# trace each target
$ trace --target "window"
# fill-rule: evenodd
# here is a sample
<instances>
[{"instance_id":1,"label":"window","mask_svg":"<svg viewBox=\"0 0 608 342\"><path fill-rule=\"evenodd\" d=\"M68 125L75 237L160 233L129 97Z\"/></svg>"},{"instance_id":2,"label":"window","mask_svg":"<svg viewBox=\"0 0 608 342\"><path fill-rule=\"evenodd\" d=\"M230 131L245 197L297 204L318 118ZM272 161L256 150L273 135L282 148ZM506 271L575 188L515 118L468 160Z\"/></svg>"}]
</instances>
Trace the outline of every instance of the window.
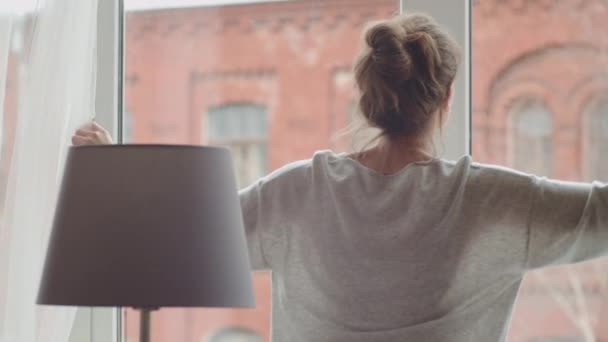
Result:
<instances>
[{"instance_id":1,"label":"window","mask_svg":"<svg viewBox=\"0 0 608 342\"><path fill-rule=\"evenodd\" d=\"M267 119L267 111L264 106L247 104L233 104L212 108L207 114L207 141L211 145L225 146L231 150L238 184L242 187L247 186L262 176L266 174L268 162L267 157L268 124Z\"/></svg>"},{"instance_id":2,"label":"window","mask_svg":"<svg viewBox=\"0 0 608 342\"><path fill-rule=\"evenodd\" d=\"M528 341L526 342L581 342L585 341L581 338L575 337L543 337L539 338L535 338Z\"/></svg>"},{"instance_id":3,"label":"window","mask_svg":"<svg viewBox=\"0 0 608 342\"><path fill-rule=\"evenodd\" d=\"M586 111L586 126L584 131L585 149L585 157L586 167L585 178L590 181L595 180L608 181L608 160L605 156L607 155L608 151L608 99L601 99L593 102Z\"/></svg>"},{"instance_id":4,"label":"window","mask_svg":"<svg viewBox=\"0 0 608 342\"><path fill-rule=\"evenodd\" d=\"M551 142L552 124L551 115L543 104L535 100L527 100L514 105L510 114L511 124L511 152L512 164L516 169L539 175L544 175L549 176L551 172L552 154L552 146Z\"/></svg>"},{"instance_id":5,"label":"window","mask_svg":"<svg viewBox=\"0 0 608 342\"><path fill-rule=\"evenodd\" d=\"M234 327L229 327L220 330L216 332L203 342L262 342L261 336L254 331L250 329L246 328Z\"/></svg>"},{"instance_id":6,"label":"window","mask_svg":"<svg viewBox=\"0 0 608 342\"><path fill-rule=\"evenodd\" d=\"M122 116L122 133L123 137L121 138L125 141L132 141L134 140L133 133L133 122L134 118L132 112L127 110L124 110Z\"/></svg>"},{"instance_id":7,"label":"window","mask_svg":"<svg viewBox=\"0 0 608 342\"><path fill-rule=\"evenodd\" d=\"M361 31L368 22L393 15L399 11L400 0L302 0L280 1L230 0L125 0L124 69L124 107L133 114L132 129L135 134L124 139L131 143L166 143L223 145L231 149L237 178L243 187L257 178L290 162L311 157L314 151L333 147L333 137L347 125L348 101L353 98L352 63L359 48ZM209 336L216 336L217 341L241 341L232 327L246 328L259 335L262 341L270 341L271 290L269 272L255 272L254 277L257 307L253 310L164 308L152 315L152 341L202 342ZM125 335L128 340L137 340L137 314L126 309ZM247 341L258 341L252 336Z\"/></svg>"},{"instance_id":8,"label":"window","mask_svg":"<svg viewBox=\"0 0 608 342\"><path fill-rule=\"evenodd\" d=\"M126 85L125 101L139 116L135 124L138 134L131 142L159 142L200 143L208 108L228 103L267 103L268 137L268 171L293 160L309 157L313 150L331 145L330 136L343 127L332 113L348 113L345 102L329 90L327 73L350 68L360 30L366 22L390 15L398 10L400 2L385 0L307 0L272 2L256 1L214 1L212 6L192 5L174 9L154 0L125 0L127 7L125 45L125 80L137 80ZM590 94L597 94L608 74L605 43L601 38L608 28L608 10L602 0L576 1L443 1L439 6L427 0L401 1L405 10L425 10L449 27L468 52L469 44L474 64L471 99L469 92L467 62L456 85L455 104L446 133L447 156L455 158L467 151L469 143L477 161L502 164L561 179L579 180L606 169L600 163L603 144L591 143L603 139L597 129L605 125L599 107L581 110ZM596 325L591 324L606 303L606 295L591 296L594 276L605 273L605 262L599 261L585 271L578 266L554 269L558 276L548 283L540 283L527 276L514 313L508 342L532 341L547 336L565 340L570 336L596 336ZM194 341L224 326L242 325L250 327L267 339L269 322L269 278L255 278L259 308L254 313L232 310L218 312L173 310L157 315L153 335L166 336L167 340ZM564 308L564 303L586 300L595 304L584 312ZM566 279L574 279L582 285L586 297L577 296L571 283ZM136 336L136 321L127 321L127 337ZM552 294L557 287L563 296L557 300ZM531 141L530 151L522 141ZM473 17L467 16L470 3ZM469 137L469 112L472 131ZM530 97L537 100L517 102Z\"/></svg>"},{"instance_id":9,"label":"window","mask_svg":"<svg viewBox=\"0 0 608 342\"><path fill-rule=\"evenodd\" d=\"M608 174L605 160L607 142L605 126L608 115L606 100L597 96L606 94L608 74L606 45L602 38L608 27L608 8L603 0L592 0L576 3L569 1L515 1L481 0L473 3L471 33L472 63L472 154L476 161L509 166L527 172L564 180L578 181ZM607 289L599 285L607 271L608 263L605 258L593 262L532 272L525 277L514 311L507 342L601 340L604 336L596 322L601 320L603 309L608 303Z\"/></svg>"}]
</instances>

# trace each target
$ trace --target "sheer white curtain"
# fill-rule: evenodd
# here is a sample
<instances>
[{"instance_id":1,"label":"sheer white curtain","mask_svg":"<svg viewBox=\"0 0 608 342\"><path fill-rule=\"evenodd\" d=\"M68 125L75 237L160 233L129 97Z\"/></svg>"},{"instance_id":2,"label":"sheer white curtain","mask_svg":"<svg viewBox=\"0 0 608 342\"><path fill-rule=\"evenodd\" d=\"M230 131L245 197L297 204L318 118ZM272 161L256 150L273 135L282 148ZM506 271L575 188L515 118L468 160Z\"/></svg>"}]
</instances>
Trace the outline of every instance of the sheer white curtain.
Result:
<instances>
[{"instance_id":1,"label":"sheer white curtain","mask_svg":"<svg viewBox=\"0 0 608 342\"><path fill-rule=\"evenodd\" d=\"M67 342L74 317L74 308L38 307L35 302L49 234L53 217L57 192L62 173L64 159L73 129L88 120L93 114L95 74L97 0L32 0L0 0L0 103L2 147L0 158L0 291L0 342Z\"/></svg>"}]
</instances>

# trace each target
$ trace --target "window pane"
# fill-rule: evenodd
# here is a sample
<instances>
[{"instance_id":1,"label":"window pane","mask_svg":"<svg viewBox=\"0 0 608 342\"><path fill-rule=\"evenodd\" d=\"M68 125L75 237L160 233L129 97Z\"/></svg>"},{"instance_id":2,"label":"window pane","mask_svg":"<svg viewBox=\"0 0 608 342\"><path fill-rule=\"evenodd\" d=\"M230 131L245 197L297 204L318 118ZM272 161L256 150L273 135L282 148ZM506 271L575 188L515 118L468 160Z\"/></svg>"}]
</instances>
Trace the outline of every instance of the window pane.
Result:
<instances>
[{"instance_id":1,"label":"window pane","mask_svg":"<svg viewBox=\"0 0 608 342\"><path fill-rule=\"evenodd\" d=\"M236 176L241 186L247 185L260 176L294 160L309 158L315 150L331 148L340 151L348 150L353 136L338 136L349 123L355 96L351 68L360 43L361 32L369 21L391 16L399 11L399 0L357 0L217 1L193 0L188 7L168 8L179 1L125 0L125 107L128 111L131 128L125 141L135 143L168 143L226 145L232 152ZM254 276L258 307L254 310L204 309L163 309L152 315L152 341L178 341L182 342L225 341L268 341L270 325L270 276L262 272ZM135 312L126 310L126 336L129 341L136 341L138 319Z\"/></svg>"},{"instance_id":2,"label":"window pane","mask_svg":"<svg viewBox=\"0 0 608 342\"><path fill-rule=\"evenodd\" d=\"M585 156L587 160L587 166L585 175L587 180L600 180L608 183L608 158L606 158L606 146L608 146L608 94L602 94L591 103L587 109L586 116L586 125L584 133L587 137L587 141L584 146L585 150Z\"/></svg>"},{"instance_id":3,"label":"window pane","mask_svg":"<svg viewBox=\"0 0 608 342\"><path fill-rule=\"evenodd\" d=\"M512 164L516 169L534 174L550 176L551 172L552 151L551 146L552 117L544 105L536 100L525 100L512 106L509 113L512 126L510 143L512 158Z\"/></svg>"},{"instance_id":4,"label":"window pane","mask_svg":"<svg viewBox=\"0 0 608 342\"><path fill-rule=\"evenodd\" d=\"M473 156L477 161L510 166L529 173L565 180L607 179L608 129L604 123L608 118L606 95L608 91L608 72L606 34L608 30L608 7L604 0L574 1L513 1L483 0L474 2L472 14L472 86ZM608 303L608 288L604 287L608 263L604 259L594 262L533 272L526 276L515 309L508 338L508 342L551 341L600 341L607 335L601 335L603 309Z\"/></svg>"},{"instance_id":5,"label":"window pane","mask_svg":"<svg viewBox=\"0 0 608 342\"><path fill-rule=\"evenodd\" d=\"M207 137L206 142L211 145L227 147L231 150L235 168L237 183L241 188L250 184L267 173L267 162L264 152L267 148L268 133L267 108L263 106L248 104L227 104L222 106L210 109L206 115Z\"/></svg>"}]
</instances>

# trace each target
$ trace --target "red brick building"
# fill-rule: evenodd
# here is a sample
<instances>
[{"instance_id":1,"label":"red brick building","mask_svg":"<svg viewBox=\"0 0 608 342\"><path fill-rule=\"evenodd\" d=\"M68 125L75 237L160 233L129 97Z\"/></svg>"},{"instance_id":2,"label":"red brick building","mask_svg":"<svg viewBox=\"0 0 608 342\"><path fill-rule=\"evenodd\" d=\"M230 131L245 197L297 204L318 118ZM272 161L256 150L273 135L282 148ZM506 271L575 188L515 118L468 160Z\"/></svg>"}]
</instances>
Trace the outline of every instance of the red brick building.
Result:
<instances>
[{"instance_id":1,"label":"red brick building","mask_svg":"<svg viewBox=\"0 0 608 342\"><path fill-rule=\"evenodd\" d=\"M608 114L608 15L608 2L599 0L552 1L481 1L474 8L472 33L474 153L476 159L502 164L526 167L553 177L572 180L608 178L608 162L599 156L605 151ZM532 114L527 117L516 115L523 112L544 112L548 115ZM535 132L516 129L526 126L537 126ZM529 147L518 146L524 141Z\"/></svg>"},{"instance_id":2,"label":"red brick building","mask_svg":"<svg viewBox=\"0 0 608 342\"><path fill-rule=\"evenodd\" d=\"M268 168L272 169L298 158L307 158L313 150L330 147L333 133L344 126L353 87L350 78L350 69L357 51L361 29L367 21L394 15L398 9L397 0L332 0L323 2L299 1L154 11L129 13L127 17L126 60L126 110L133 115L133 141L159 141L193 143L203 143L209 139L205 126L207 113L214 108L232 104L255 104L265 108L267 120L267 143L271 147Z\"/></svg>"}]
</instances>

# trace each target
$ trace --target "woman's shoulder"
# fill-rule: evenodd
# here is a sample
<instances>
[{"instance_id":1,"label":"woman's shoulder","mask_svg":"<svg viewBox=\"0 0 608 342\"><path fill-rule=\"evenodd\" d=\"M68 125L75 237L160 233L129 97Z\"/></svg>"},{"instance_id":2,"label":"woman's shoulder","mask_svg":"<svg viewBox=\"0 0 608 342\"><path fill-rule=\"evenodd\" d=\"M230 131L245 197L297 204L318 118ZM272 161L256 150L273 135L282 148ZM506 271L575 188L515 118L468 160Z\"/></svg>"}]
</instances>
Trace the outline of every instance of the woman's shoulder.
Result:
<instances>
[{"instance_id":1,"label":"woman's shoulder","mask_svg":"<svg viewBox=\"0 0 608 342\"><path fill-rule=\"evenodd\" d=\"M311 171L313 168L339 160L345 157L347 153L339 153L332 150L317 150L308 159L299 159L287 163L277 168L265 177L268 180L276 179L282 176L293 175L299 175Z\"/></svg>"},{"instance_id":2,"label":"woman's shoulder","mask_svg":"<svg viewBox=\"0 0 608 342\"><path fill-rule=\"evenodd\" d=\"M428 175L434 174L445 177L460 177L492 182L500 180L507 183L511 181L524 181L528 182L532 179L540 177L501 165L488 163L478 162L470 155L463 155L455 159L442 158L438 157L426 162L417 164L422 166L421 170ZM312 178L314 174L327 173L343 173L356 172L357 168L347 153L327 149L315 151L309 159L301 159L284 164L260 179L260 182L267 184L282 183L289 183L294 184Z\"/></svg>"},{"instance_id":3,"label":"woman's shoulder","mask_svg":"<svg viewBox=\"0 0 608 342\"><path fill-rule=\"evenodd\" d=\"M298 159L294 161L288 162L276 168L275 169L259 179L257 183L267 185L289 182L293 183L295 179L300 178L308 174L313 164L314 156L313 158L303 159Z\"/></svg>"},{"instance_id":4,"label":"woman's shoulder","mask_svg":"<svg viewBox=\"0 0 608 342\"><path fill-rule=\"evenodd\" d=\"M276 168L272 171L258 180L258 185L273 185L278 184L282 185L287 184L296 185L300 183L304 183L312 179L314 174L326 172L329 165L344 158L347 155L344 153L340 153L330 150L317 150L308 159L299 159L286 163L281 166Z\"/></svg>"},{"instance_id":5,"label":"woman's shoulder","mask_svg":"<svg viewBox=\"0 0 608 342\"><path fill-rule=\"evenodd\" d=\"M508 188L527 188L536 183L541 179L545 178L511 168L503 165L481 162L475 160L474 156L468 155L463 155L456 159L437 158L435 163L429 165L426 171L426 175L430 176L429 180L443 179L451 183L460 184L467 187L471 191L479 190L483 192L491 188L503 187Z\"/></svg>"}]
</instances>

